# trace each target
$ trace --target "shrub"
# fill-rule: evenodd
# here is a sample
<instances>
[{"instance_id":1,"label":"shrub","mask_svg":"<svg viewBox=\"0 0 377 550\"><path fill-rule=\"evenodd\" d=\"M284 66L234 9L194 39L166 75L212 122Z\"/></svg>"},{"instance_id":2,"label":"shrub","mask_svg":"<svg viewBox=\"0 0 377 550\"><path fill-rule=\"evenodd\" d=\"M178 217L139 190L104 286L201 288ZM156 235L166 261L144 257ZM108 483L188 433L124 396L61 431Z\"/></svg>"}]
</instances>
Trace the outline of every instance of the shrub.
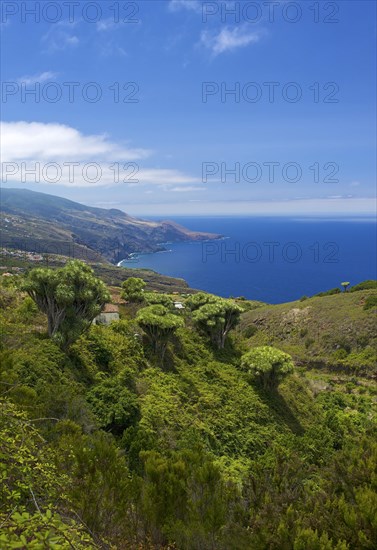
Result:
<instances>
[{"instance_id":1,"label":"shrub","mask_svg":"<svg viewBox=\"0 0 377 550\"><path fill-rule=\"evenodd\" d=\"M96 386L89 391L87 398L98 421L100 426L105 429L111 431L115 434L121 435L123 431L135 423L139 416L139 409L136 395L133 393L118 380L109 379Z\"/></svg>"},{"instance_id":2,"label":"shrub","mask_svg":"<svg viewBox=\"0 0 377 550\"><path fill-rule=\"evenodd\" d=\"M315 294L314 297L321 297L338 294L341 292L339 288L334 288L327 291L325 291Z\"/></svg>"},{"instance_id":3,"label":"shrub","mask_svg":"<svg viewBox=\"0 0 377 550\"><path fill-rule=\"evenodd\" d=\"M347 358L348 354L346 350L343 348L341 348L337 350L332 354L332 358L336 360L342 360L346 358Z\"/></svg>"},{"instance_id":4,"label":"shrub","mask_svg":"<svg viewBox=\"0 0 377 550\"><path fill-rule=\"evenodd\" d=\"M305 344L305 348L307 349L313 345L315 341L313 338L309 337L307 339L306 337Z\"/></svg>"},{"instance_id":5,"label":"shrub","mask_svg":"<svg viewBox=\"0 0 377 550\"><path fill-rule=\"evenodd\" d=\"M363 309L366 310L372 309L373 307L377 307L377 295L371 295L373 296L368 296L365 301L365 303Z\"/></svg>"},{"instance_id":6,"label":"shrub","mask_svg":"<svg viewBox=\"0 0 377 550\"><path fill-rule=\"evenodd\" d=\"M360 290L364 290L377 289L377 280L367 280L351 287L349 290L351 292L359 291Z\"/></svg>"},{"instance_id":7,"label":"shrub","mask_svg":"<svg viewBox=\"0 0 377 550\"><path fill-rule=\"evenodd\" d=\"M244 329L243 334L245 338L249 338L253 336L257 331L258 330L256 326L254 325L249 325Z\"/></svg>"}]
</instances>

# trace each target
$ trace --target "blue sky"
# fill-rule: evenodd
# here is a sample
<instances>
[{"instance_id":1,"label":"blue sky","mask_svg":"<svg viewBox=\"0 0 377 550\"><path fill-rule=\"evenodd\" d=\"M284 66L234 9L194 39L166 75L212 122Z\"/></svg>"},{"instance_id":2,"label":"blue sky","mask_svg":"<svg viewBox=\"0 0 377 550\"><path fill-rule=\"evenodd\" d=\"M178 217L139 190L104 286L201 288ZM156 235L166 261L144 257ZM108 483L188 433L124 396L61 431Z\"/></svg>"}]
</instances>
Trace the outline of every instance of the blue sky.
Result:
<instances>
[{"instance_id":1,"label":"blue sky","mask_svg":"<svg viewBox=\"0 0 377 550\"><path fill-rule=\"evenodd\" d=\"M3 186L25 187L62 196L98 207L117 207L136 215L193 215L200 214L369 215L375 210L376 170L376 78L376 5L371 1L312 2L308 1L201 2L194 0L144 0L140 2L44 2L2 2L2 136ZM37 176L26 172L34 167Z\"/></svg>"}]
</instances>

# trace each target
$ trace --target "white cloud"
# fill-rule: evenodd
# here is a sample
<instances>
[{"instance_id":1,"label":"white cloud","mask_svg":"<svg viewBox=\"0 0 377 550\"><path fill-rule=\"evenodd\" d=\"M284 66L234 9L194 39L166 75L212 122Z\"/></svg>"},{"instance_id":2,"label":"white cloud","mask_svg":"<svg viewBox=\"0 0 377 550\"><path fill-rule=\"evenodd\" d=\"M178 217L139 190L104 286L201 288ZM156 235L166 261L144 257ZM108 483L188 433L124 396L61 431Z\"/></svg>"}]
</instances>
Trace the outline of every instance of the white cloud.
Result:
<instances>
[{"instance_id":1,"label":"white cloud","mask_svg":"<svg viewBox=\"0 0 377 550\"><path fill-rule=\"evenodd\" d=\"M46 45L47 51L51 53L64 50L68 48L72 48L76 47L79 43L79 38L71 32L72 29L75 25L75 23L70 24L64 21L52 25L46 34L42 36L41 41Z\"/></svg>"},{"instance_id":2,"label":"white cloud","mask_svg":"<svg viewBox=\"0 0 377 550\"><path fill-rule=\"evenodd\" d=\"M225 27L219 32L206 31L202 31L201 36L201 44L212 52L216 56L227 51L233 51L238 48L245 47L251 44L256 43L260 40L263 34L261 30L251 30L248 25L241 25L233 28Z\"/></svg>"},{"instance_id":3,"label":"white cloud","mask_svg":"<svg viewBox=\"0 0 377 550\"><path fill-rule=\"evenodd\" d=\"M20 122L2 122L0 127L2 138L2 159L6 162L25 160L56 161L66 159L70 161L83 160L95 160L99 161L108 160L112 161L119 160L130 161L148 157L151 152L144 149L129 149L118 144L111 142L106 135L84 135L74 128L56 123Z\"/></svg>"},{"instance_id":4,"label":"white cloud","mask_svg":"<svg viewBox=\"0 0 377 550\"><path fill-rule=\"evenodd\" d=\"M192 11L197 13L201 13L202 9L202 3L197 0L170 0L168 7L169 11L176 12L176 11L185 10Z\"/></svg>"},{"instance_id":5,"label":"white cloud","mask_svg":"<svg viewBox=\"0 0 377 550\"><path fill-rule=\"evenodd\" d=\"M180 187L176 187L169 189L169 191L174 192L189 192L204 191L207 189L204 187L187 186L184 186Z\"/></svg>"},{"instance_id":6,"label":"white cloud","mask_svg":"<svg viewBox=\"0 0 377 550\"><path fill-rule=\"evenodd\" d=\"M77 45L79 43L79 39L75 36L67 36L66 40L66 44L71 45Z\"/></svg>"},{"instance_id":7,"label":"white cloud","mask_svg":"<svg viewBox=\"0 0 377 550\"><path fill-rule=\"evenodd\" d=\"M174 169L153 168L140 166L139 162L151 156L151 150L139 148L130 148L112 141L105 135L84 135L76 129L62 124L18 121L20 122L1 122L0 127L2 138L1 156L2 160L2 182L15 181L25 183L35 183L36 175L27 171L37 170L37 183L57 184L73 187L92 187L109 186L118 184L132 186L155 184L167 186L198 183L198 179ZM93 167L86 168L91 162ZM56 162L57 168L51 165ZM73 167L72 163L79 163Z\"/></svg>"},{"instance_id":8,"label":"white cloud","mask_svg":"<svg viewBox=\"0 0 377 550\"><path fill-rule=\"evenodd\" d=\"M29 76L24 76L16 80L20 84L29 85L37 83L42 83L46 81L48 81L55 80L58 75L59 74L54 72L49 71L43 72L42 73Z\"/></svg>"},{"instance_id":9,"label":"white cloud","mask_svg":"<svg viewBox=\"0 0 377 550\"><path fill-rule=\"evenodd\" d=\"M107 19L101 20L96 23L96 27L98 31L106 31L114 29L114 28L116 24L114 20L114 18L109 18Z\"/></svg>"},{"instance_id":10,"label":"white cloud","mask_svg":"<svg viewBox=\"0 0 377 550\"><path fill-rule=\"evenodd\" d=\"M149 184L168 185L166 186L181 184L197 183L201 182L201 180L190 175L185 174L180 171L173 169L162 169L159 168L155 169L141 169L136 177L140 180L140 183L145 184ZM171 190L170 188L167 190Z\"/></svg>"}]
</instances>

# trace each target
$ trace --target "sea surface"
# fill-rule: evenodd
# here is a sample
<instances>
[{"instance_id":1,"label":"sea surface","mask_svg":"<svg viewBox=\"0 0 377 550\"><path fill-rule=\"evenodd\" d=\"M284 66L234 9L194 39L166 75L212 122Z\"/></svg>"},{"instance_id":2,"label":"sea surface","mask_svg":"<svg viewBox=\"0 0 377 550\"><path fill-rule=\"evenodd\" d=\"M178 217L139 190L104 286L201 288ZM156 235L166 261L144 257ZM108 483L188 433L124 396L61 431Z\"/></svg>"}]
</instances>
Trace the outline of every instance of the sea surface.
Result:
<instances>
[{"instance_id":1,"label":"sea surface","mask_svg":"<svg viewBox=\"0 0 377 550\"><path fill-rule=\"evenodd\" d=\"M243 217L176 217L171 219L192 230L218 233L224 236L222 240L214 241L165 244L166 252L138 255L121 263L124 267L148 268L162 274L185 279L192 288L200 289L226 297L239 296L271 303L278 303L294 300L336 287L346 281L353 285L367 279L377 279L376 266L376 221L370 218L324 219L251 218Z\"/></svg>"}]
</instances>

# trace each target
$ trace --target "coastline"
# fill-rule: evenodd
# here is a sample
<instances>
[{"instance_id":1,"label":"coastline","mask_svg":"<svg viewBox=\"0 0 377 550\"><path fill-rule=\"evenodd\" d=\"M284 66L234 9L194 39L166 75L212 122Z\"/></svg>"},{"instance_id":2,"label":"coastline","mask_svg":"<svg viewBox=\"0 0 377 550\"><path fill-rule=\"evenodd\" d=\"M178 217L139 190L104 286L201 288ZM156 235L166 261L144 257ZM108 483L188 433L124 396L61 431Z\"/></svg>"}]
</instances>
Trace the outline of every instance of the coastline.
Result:
<instances>
[{"instance_id":1,"label":"coastline","mask_svg":"<svg viewBox=\"0 0 377 550\"><path fill-rule=\"evenodd\" d=\"M216 238L199 240L195 239L197 240L170 241L159 243L158 247L159 246L164 247L154 251L142 252L144 251L130 253L127 258L121 260L115 265L118 267L131 267L129 266L123 266L122 263L125 262L137 262L140 257L145 256L150 256L155 254L164 253L170 253L174 251L171 249L163 248L167 245L182 244L193 244L210 242L215 241L220 241L225 240L231 238L227 236L221 235Z\"/></svg>"}]
</instances>

